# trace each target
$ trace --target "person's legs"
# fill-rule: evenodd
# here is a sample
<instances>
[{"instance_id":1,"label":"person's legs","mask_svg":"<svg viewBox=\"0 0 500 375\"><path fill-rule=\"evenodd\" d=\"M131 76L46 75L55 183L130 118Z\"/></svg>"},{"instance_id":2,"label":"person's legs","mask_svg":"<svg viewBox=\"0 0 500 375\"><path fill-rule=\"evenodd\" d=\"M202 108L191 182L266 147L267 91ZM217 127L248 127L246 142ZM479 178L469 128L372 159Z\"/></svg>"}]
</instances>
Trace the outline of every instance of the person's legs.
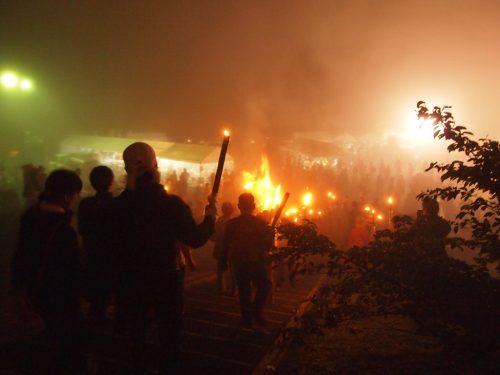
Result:
<instances>
[{"instance_id":1,"label":"person's legs","mask_svg":"<svg viewBox=\"0 0 500 375\"><path fill-rule=\"evenodd\" d=\"M144 301L139 301L138 299L126 297L122 295L122 299L121 312L123 315L125 322L128 327L128 331L130 343L130 352L133 372L141 374L144 370L144 357L147 326L147 315L149 307Z\"/></svg>"},{"instance_id":2,"label":"person's legs","mask_svg":"<svg viewBox=\"0 0 500 375\"><path fill-rule=\"evenodd\" d=\"M81 352L84 342L84 332L83 317L78 305L71 304L66 306L55 306L45 311L42 316L45 324L48 336L54 346L54 361L52 364L50 372L55 373L72 373L76 374L83 373L85 368L84 362L81 356Z\"/></svg>"},{"instance_id":3,"label":"person's legs","mask_svg":"<svg viewBox=\"0 0 500 375\"><path fill-rule=\"evenodd\" d=\"M158 322L161 348L160 374L175 374L179 372L180 366L180 351L182 332L183 296L184 280L184 270L176 271L166 279L167 286L158 300L156 307L156 314Z\"/></svg>"},{"instance_id":4,"label":"person's legs","mask_svg":"<svg viewBox=\"0 0 500 375\"><path fill-rule=\"evenodd\" d=\"M223 291L223 282L224 270L225 262L222 262L221 259L218 259L217 262L217 279L216 283L217 287L217 292L220 293Z\"/></svg>"},{"instance_id":5,"label":"person's legs","mask_svg":"<svg viewBox=\"0 0 500 375\"><path fill-rule=\"evenodd\" d=\"M235 296L236 294L236 284L233 267L230 263L224 275L225 289L227 294L231 296Z\"/></svg>"},{"instance_id":6,"label":"person's legs","mask_svg":"<svg viewBox=\"0 0 500 375\"><path fill-rule=\"evenodd\" d=\"M263 262L257 262L251 264L251 277L252 281L257 289L253 306L253 316L257 322L262 322L264 321L262 313L268 295L271 289L271 285L265 265Z\"/></svg>"},{"instance_id":7,"label":"person's legs","mask_svg":"<svg viewBox=\"0 0 500 375\"><path fill-rule=\"evenodd\" d=\"M249 271L249 266L248 262L241 262L233 264L233 268L237 286L238 285L240 306L242 318L242 325L251 325L252 318L251 299L251 274Z\"/></svg>"}]
</instances>

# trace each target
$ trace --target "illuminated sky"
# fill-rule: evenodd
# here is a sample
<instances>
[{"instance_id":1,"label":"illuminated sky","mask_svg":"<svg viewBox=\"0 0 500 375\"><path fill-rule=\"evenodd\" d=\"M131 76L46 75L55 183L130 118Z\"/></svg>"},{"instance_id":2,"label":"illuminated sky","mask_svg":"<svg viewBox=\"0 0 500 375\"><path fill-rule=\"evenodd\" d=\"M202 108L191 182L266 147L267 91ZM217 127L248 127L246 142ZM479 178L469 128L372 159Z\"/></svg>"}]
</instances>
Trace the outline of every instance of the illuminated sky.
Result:
<instances>
[{"instance_id":1,"label":"illuminated sky","mask_svg":"<svg viewBox=\"0 0 500 375\"><path fill-rule=\"evenodd\" d=\"M54 98L68 123L80 131L106 131L111 128L139 131L163 131L173 138L213 139L226 122L241 134L254 136L263 129L286 130L320 129L357 135L400 126L419 99L426 99L431 104L452 104L460 119L480 135L500 133L496 128L500 90L500 0L442 0L242 1L98 1L94 2L44 1L2 1L0 31L0 67L16 68L30 73L36 82L38 95L44 92Z\"/></svg>"}]
</instances>

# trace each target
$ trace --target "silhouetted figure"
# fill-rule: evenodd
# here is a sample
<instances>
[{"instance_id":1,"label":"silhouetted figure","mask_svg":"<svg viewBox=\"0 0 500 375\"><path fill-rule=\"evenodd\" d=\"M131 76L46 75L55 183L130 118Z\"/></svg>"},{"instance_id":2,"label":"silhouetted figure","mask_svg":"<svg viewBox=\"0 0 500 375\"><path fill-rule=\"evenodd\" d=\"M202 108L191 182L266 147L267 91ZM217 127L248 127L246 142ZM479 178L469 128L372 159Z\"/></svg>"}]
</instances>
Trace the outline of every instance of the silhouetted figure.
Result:
<instances>
[{"instance_id":1,"label":"silhouetted figure","mask_svg":"<svg viewBox=\"0 0 500 375\"><path fill-rule=\"evenodd\" d=\"M79 354L83 337L83 318L80 310L82 275L76 231L70 225L70 208L81 190L82 182L74 172L66 170L56 170L47 177L42 201L28 209L22 218L17 251L14 256L12 273L14 286L27 288L29 298L37 313L42 317L49 337L53 341L55 358L53 362L53 368L49 370L49 374L64 373L78 374L83 367Z\"/></svg>"},{"instance_id":2,"label":"silhouetted figure","mask_svg":"<svg viewBox=\"0 0 500 375\"><path fill-rule=\"evenodd\" d=\"M167 178L166 182L168 190L169 191L173 193L177 194L178 188L178 179L177 174L175 170L173 170L169 176Z\"/></svg>"},{"instance_id":3,"label":"silhouetted figure","mask_svg":"<svg viewBox=\"0 0 500 375\"><path fill-rule=\"evenodd\" d=\"M238 205L241 215L228 221L226 224L223 242L222 257L224 264L231 263L239 292L241 315L241 327L250 328L254 322L260 325L266 323L262 313L265 302L271 287L271 283L268 277L266 267L266 259L267 251L272 247L274 239L274 233L271 227L254 215L255 203L253 195L248 193L240 194ZM251 283L257 288L254 301L251 300Z\"/></svg>"},{"instance_id":4,"label":"silhouetted figure","mask_svg":"<svg viewBox=\"0 0 500 375\"><path fill-rule=\"evenodd\" d=\"M417 218L413 228L414 231L417 236L417 243L419 247L427 252L429 256L447 256L445 249L445 239L451 230L450 224L444 219L438 215L439 211L439 203L434 199L427 197L422 200L422 210L417 211Z\"/></svg>"},{"instance_id":5,"label":"silhouetted figure","mask_svg":"<svg viewBox=\"0 0 500 375\"><path fill-rule=\"evenodd\" d=\"M184 198L187 196L188 188L188 183L190 176L185 167L179 177L178 186L178 195Z\"/></svg>"},{"instance_id":6,"label":"silhouetted figure","mask_svg":"<svg viewBox=\"0 0 500 375\"><path fill-rule=\"evenodd\" d=\"M36 203L40 193L44 190L44 184L47 177L44 167L40 166L36 167L31 164L27 164L22 166L23 174L23 195L26 201L26 208Z\"/></svg>"},{"instance_id":7,"label":"silhouetted figure","mask_svg":"<svg viewBox=\"0 0 500 375\"><path fill-rule=\"evenodd\" d=\"M227 262L222 256L222 252L224 233L226 223L230 220L234 211L233 205L229 202L224 202L221 207L222 216L217 219L215 226L215 231L211 239L214 243L213 256L217 262L217 292L221 294L224 290L229 294L234 294L235 289L233 272ZM229 266L229 269L227 269L226 265Z\"/></svg>"},{"instance_id":8,"label":"silhouetted figure","mask_svg":"<svg viewBox=\"0 0 500 375\"><path fill-rule=\"evenodd\" d=\"M354 228L350 231L348 240L347 245L348 250L353 247L364 247L368 245L370 241L371 237L369 229L365 219L362 215L358 215L355 220L355 224Z\"/></svg>"},{"instance_id":9,"label":"silhouetted figure","mask_svg":"<svg viewBox=\"0 0 500 375\"><path fill-rule=\"evenodd\" d=\"M95 196L85 198L81 200L78 211L78 228L82 238L85 256L86 278L86 289L88 298L90 302L89 317L93 320L101 320L105 318L105 313L106 305L111 293L111 266L110 249L106 248L104 222L109 212L113 198L112 194L110 191L113 183L114 177L112 170L105 166L98 166L92 169L89 178L92 186L96 192Z\"/></svg>"},{"instance_id":10,"label":"silhouetted figure","mask_svg":"<svg viewBox=\"0 0 500 375\"><path fill-rule=\"evenodd\" d=\"M143 358L148 318L150 310L154 310L158 325L161 350L161 373L166 375L178 371L182 325L184 269L179 266L179 250L177 242L196 248L201 246L210 238L214 229L216 210L213 202L207 207L204 220L199 224L194 221L190 208L178 197L167 193L159 181L155 152L148 144L137 142L126 148L123 154L127 176L127 189L114 200L110 224L112 248L116 250L113 260L119 277L117 286L120 303L127 320L132 347L132 360L135 373L142 373L144 369Z\"/></svg>"}]
</instances>

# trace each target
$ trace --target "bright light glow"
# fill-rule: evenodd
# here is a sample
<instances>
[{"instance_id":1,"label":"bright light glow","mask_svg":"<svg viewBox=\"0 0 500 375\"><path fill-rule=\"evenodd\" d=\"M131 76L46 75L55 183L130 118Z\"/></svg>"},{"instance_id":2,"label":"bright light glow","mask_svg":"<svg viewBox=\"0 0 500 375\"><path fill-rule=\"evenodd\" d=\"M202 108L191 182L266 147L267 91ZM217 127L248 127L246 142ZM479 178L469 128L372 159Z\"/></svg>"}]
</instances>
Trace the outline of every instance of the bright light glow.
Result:
<instances>
[{"instance_id":1,"label":"bright light glow","mask_svg":"<svg viewBox=\"0 0 500 375\"><path fill-rule=\"evenodd\" d=\"M365 206L364 210L368 212L369 211L371 210L370 206Z\"/></svg>"},{"instance_id":2,"label":"bright light glow","mask_svg":"<svg viewBox=\"0 0 500 375\"><path fill-rule=\"evenodd\" d=\"M302 201L305 206L307 206L311 205L313 197L312 193L308 193L310 192L304 194L303 199Z\"/></svg>"},{"instance_id":3,"label":"bright light glow","mask_svg":"<svg viewBox=\"0 0 500 375\"><path fill-rule=\"evenodd\" d=\"M313 214L314 212L313 208L312 210L311 208L308 212L309 214Z\"/></svg>"},{"instance_id":4,"label":"bright light glow","mask_svg":"<svg viewBox=\"0 0 500 375\"><path fill-rule=\"evenodd\" d=\"M297 216L295 219L294 217L294 219L295 224L298 220Z\"/></svg>"},{"instance_id":5,"label":"bright light glow","mask_svg":"<svg viewBox=\"0 0 500 375\"><path fill-rule=\"evenodd\" d=\"M322 215L322 211L318 211L317 214L321 216Z\"/></svg>"},{"instance_id":6,"label":"bright light glow","mask_svg":"<svg viewBox=\"0 0 500 375\"><path fill-rule=\"evenodd\" d=\"M387 202L390 206L391 205L394 203L394 198L390 196L387 198Z\"/></svg>"},{"instance_id":7,"label":"bright light glow","mask_svg":"<svg viewBox=\"0 0 500 375\"><path fill-rule=\"evenodd\" d=\"M377 219L380 220L384 219L383 218L383 216L379 214L378 216L377 214Z\"/></svg>"},{"instance_id":8,"label":"bright light glow","mask_svg":"<svg viewBox=\"0 0 500 375\"><path fill-rule=\"evenodd\" d=\"M260 169L259 173L252 173L245 171L243 173L243 186L245 190L253 194L255 198L258 207L263 210L271 209L277 207L282 202L281 185L274 185L270 176L270 170L268 161L266 157L262 157Z\"/></svg>"},{"instance_id":9,"label":"bright light glow","mask_svg":"<svg viewBox=\"0 0 500 375\"><path fill-rule=\"evenodd\" d=\"M4 87L9 89L14 88L18 85L18 78L16 74L11 72L6 72L1 75L1 83Z\"/></svg>"},{"instance_id":10,"label":"bright light glow","mask_svg":"<svg viewBox=\"0 0 500 375\"><path fill-rule=\"evenodd\" d=\"M333 193L329 191L327 194L329 198L333 200L337 198L336 197Z\"/></svg>"},{"instance_id":11,"label":"bright light glow","mask_svg":"<svg viewBox=\"0 0 500 375\"><path fill-rule=\"evenodd\" d=\"M28 79L23 79L22 81L21 79L20 85L21 89L27 91L31 90L33 87L33 86L32 82Z\"/></svg>"},{"instance_id":12,"label":"bright light glow","mask_svg":"<svg viewBox=\"0 0 500 375\"><path fill-rule=\"evenodd\" d=\"M406 123L406 128L408 141L410 146L415 147L420 146L431 143L433 140L433 133L434 133L432 120L425 120L422 118L417 118L415 111L410 111L407 118Z\"/></svg>"},{"instance_id":13,"label":"bright light glow","mask_svg":"<svg viewBox=\"0 0 500 375\"><path fill-rule=\"evenodd\" d=\"M228 137L230 134L228 130L224 130L224 131L223 133L225 137Z\"/></svg>"},{"instance_id":14,"label":"bright light glow","mask_svg":"<svg viewBox=\"0 0 500 375\"><path fill-rule=\"evenodd\" d=\"M371 212L373 214L375 214L376 210L375 212L375 209L372 209Z\"/></svg>"}]
</instances>

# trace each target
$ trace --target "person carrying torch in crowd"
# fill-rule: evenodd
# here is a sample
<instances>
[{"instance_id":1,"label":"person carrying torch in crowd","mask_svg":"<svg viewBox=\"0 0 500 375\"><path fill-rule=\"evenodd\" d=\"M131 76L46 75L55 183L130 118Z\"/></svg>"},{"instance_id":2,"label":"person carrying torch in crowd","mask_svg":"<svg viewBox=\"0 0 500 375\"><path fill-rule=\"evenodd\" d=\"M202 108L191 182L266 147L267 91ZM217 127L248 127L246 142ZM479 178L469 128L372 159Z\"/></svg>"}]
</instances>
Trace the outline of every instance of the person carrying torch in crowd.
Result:
<instances>
[{"instance_id":1,"label":"person carrying torch in crowd","mask_svg":"<svg viewBox=\"0 0 500 375\"><path fill-rule=\"evenodd\" d=\"M150 310L154 310L158 324L161 352L160 374L177 374L179 367L182 321L184 276L178 248L179 242L195 249L206 243L213 233L216 214L215 197L211 196L205 210L205 216L201 224L196 223L190 209L179 196L168 194L160 183L155 152L151 146L145 143L137 142L127 147L123 153L123 158L127 175L127 189L113 201L108 227L110 240L109 246L113 251L113 266L117 276L116 287L120 307L128 325L132 348L133 373L143 373L144 369L143 359L148 319Z\"/></svg>"}]
</instances>

